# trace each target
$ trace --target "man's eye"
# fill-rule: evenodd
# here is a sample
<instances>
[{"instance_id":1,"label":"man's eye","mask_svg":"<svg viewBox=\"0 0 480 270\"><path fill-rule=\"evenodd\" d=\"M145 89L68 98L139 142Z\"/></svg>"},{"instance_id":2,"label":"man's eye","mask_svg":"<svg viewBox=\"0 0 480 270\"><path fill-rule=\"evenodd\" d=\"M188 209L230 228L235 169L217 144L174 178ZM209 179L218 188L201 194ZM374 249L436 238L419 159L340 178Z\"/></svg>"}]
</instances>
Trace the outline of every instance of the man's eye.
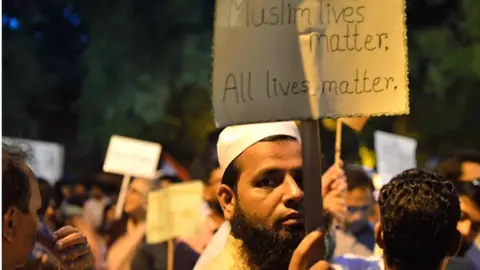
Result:
<instances>
[{"instance_id":1,"label":"man's eye","mask_svg":"<svg viewBox=\"0 0 480 270\"><path fill-rule=\"evenodd\" d=\"M275 187L277 186L277 182L270 178L265 178L263 179L258 182L258 186L261 187Z\"/></svg>"}]
</instances>

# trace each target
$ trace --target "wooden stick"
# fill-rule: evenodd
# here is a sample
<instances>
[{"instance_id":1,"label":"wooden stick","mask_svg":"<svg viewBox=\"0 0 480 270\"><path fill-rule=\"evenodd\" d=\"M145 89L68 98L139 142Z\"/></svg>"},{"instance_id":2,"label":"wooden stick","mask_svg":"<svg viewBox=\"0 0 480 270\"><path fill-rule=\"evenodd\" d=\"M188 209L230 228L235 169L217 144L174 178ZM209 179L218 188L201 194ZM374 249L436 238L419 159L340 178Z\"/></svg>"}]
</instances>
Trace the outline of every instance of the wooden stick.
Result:
<instances>
[{"instance_id":1,"label":"wooden stick","mask_svg":"<svg viewBox=\"0 0 480 270\"><path fill-rule=\"evenodd\" d=\"M121 218L123 211L126 198L126 195L129 187L130 181L130 176L128 175L124 175L122 182L121 188L115 209L115 219L119 220Z\"/></svg>"},{"instance_id":2,"label":"wooden stick","mask_svg":"<svg viewBox=\"0 0 480 270\"><path fill-rule=\"evenodd\" d=\"M321 193L321 180L322 175L321 160L321 150L319 126L318 120L314 120L303 120L300 126L300 130L302 141L302 156L303 164L302 168L303 174L303 189L305 194L304 198L305 214L306 220L305 222L306 232L309 233L317 229L318 227L323 226L328 229L328 223L327 225L324 219L323 208Z\"/></svg>"},{"instance_id":3,"label":"wooden stick","mask_svg":"<svg viewBox=\"0 0 480 270\"><path fill-rule=\"evenodd\" d=\"M174 243L174 239L170 239L169 241L168 239L168 245L167 270L173 270L174 264L174 250L175 246Z\"/></svg>"},{"instance_id":4,"label":"wooden stick","mask_svg":"<svg viewBox=\"0 0 480 270\"><path fill-rule=\"evenodd\" d=\"M340 162L341 158L341 151L342 133L342 120L339 118L336 123L336 131L335 150L335 159L334 157L335 164L338 164Z\"/></svg>"}]
</instances>

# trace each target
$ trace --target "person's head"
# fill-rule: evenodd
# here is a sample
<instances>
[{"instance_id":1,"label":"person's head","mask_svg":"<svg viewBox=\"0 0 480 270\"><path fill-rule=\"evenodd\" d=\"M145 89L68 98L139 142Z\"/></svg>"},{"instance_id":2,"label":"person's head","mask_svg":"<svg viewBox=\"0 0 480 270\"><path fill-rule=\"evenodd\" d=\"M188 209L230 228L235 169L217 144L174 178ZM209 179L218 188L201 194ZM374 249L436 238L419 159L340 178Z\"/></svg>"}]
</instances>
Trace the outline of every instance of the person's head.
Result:
<instances>
[{"instance_id":1,"label":"person's head","mask_svg":"<svg viewBox=\"0 0 480 270\"><path fill-rule=\"evenodd\" d=\"M41 198L42 202L41 207L38 212L38 214L40 217L44 216L51 203L51 200L53 200L53 195L54 193L53 188L49 183L49 182L42 178L37 178L37 182L40 190Z\"/></svg>"},{"instance_id":2,"label":"person's head","mask_svg":"<svg viewBox=\"0 0 480 270\"><path fill-rule=\"evenodd\" d=\"M459 252L458 256L464 256L474 242L475 238L480 232L480 210L479 199L480 193L476 187L472 183L468 182L454 182L459 195L460 204L461 212L461 216L460 220L457 225L457 230L461 233L462 237L462 246Z\"/></svg>"},{"instance_id":3,"label":"person's head","mask_svg":"<svg viewBox=\"0 0 480 270\"><path fill-rule=\"evenodd\" d=\"M457 192L452 182L441 175L416 169L410 169L394 177L389 183L382 187L379 197L380 214L381 218L375 229L377 245L384 250L384 259L388 269L403 270L436 270L444 268L449 256L455 256L460 246L460 235L456 228L460 217L460 206Z\"/></svg>"},{"instance_id":4,"label":"person's head","mask_svg":"<svg viewBox=\"0 0 480 270\"><path fill-rule=\"evenodd\" d=\"M163 175L157 180L153 182L155 182L152 186L158 185L161 188L166 188L170 185L173 184L177 184L182 182L182 181L179 177L172 175Z\"/></svg>"},{"instance_id":5,"label":"person's head","mask_svg":"<svg viewBox=\"0 0 480 270\"><path fill-rule=\"evenodd\" d=\"M439 163L435 169L435 171L443 175L447 178L454 181L458 180L463 181L472 181L480 179L480 152L470 149L468 150L463 150L457 151L447 157Z\"/></svg>"},{"instance_id":6,"label":"person's head","mask_svg":"<svg viewBox=\"0 0 480 270\"><path fill-rule=\"evenodd\" d=\"M140 216L144 215L146 208L148 194L152 187L152 181L147 179L139 178L135 178L132 182L128 189L125 201L124 211L133 217Z\"/></svg>"},{"instance_id":7,"label":"person's head","mask_svg":"<svg viewBox=\"0 0 480 270\"><path fill-rule=\"evenodd\" d=\"M249 264L264 269L283 269L287 267L292 254L304 235L304 231L302 203L304 195L301 185L302 181L301 172L302 161L300 135L297 127L294 122L277 122L271 123L245 125L228 127L221 133L218 142L218 156L220 165L224 172L221 185L218 192L219 200L226 218L231 224L231 232L232 236L242 241L242 250L245 254Z\"/></svg>"},{"instance_id":8,"label":"person's head","mask_svg":"<svg viewBox=\"0 0 480 270\"><path fill-rule=\"evenodd\" d=\"M36 240L36 234L39 226L37 213L42 205L41 196L37 181L32 171L26 163L28 157L23 150L12 145L2 144L2 214L3 218L2 223L2 252L3 269L13 269L24 264L33 248Z\"/></svg>"},{"instance_id":9,"label":"person's head","mask_svg":"<svg viewBox=\"0 0 480 270\"><path fill-rule=\"evenodd\" d=\"M74 195L78 197L86 197L87 195L87 190L84 184L80 183L76 183L74 186Z\"/></svg>"},{"instance_id":10,"label":"person's head","mask_svg":"<svg viewBox=\"0 0 480 270\"><path fill-rule=\"evenodd\" d=\"M218 190L220 186L223 173L218 160L217 149L216 145L218 141L218 138L220 129L218 129L209 134L207 144L201 156L201 165L206 173L202 178L204 185L204 198L212 210L219 216L223 216L223 212L220 205L218 201Z\"/></svg>"},{"instance_id":11,"label":"person's head","mask_svg":"<svg viewBox=\"0 0 480 270\"><path fill-rule=\"evenodd\" d=\"M97 200L99 200L103 198L104 196L104 192L101 186L99 185L92 185L91 192L90 190L91 196L91 197Z\"/></svg>"},{"instance_id":12,"label":"person's head","mask_svg":"<svg viewBox=\"0 0 480 270\"><path fill-rule=\"evenodd\" d=\"M374 200L373 195L374 187L372 179L368 175L360 166L347 166L345 169L345 174L347 179L348 189L346 193L346 200L348 208L348 213L346 218L347 228L353 232L356 232L362 229L366 226L368 226L369 218L372 212L372 208L374 204Z\"/></svg>"}]
</instances>

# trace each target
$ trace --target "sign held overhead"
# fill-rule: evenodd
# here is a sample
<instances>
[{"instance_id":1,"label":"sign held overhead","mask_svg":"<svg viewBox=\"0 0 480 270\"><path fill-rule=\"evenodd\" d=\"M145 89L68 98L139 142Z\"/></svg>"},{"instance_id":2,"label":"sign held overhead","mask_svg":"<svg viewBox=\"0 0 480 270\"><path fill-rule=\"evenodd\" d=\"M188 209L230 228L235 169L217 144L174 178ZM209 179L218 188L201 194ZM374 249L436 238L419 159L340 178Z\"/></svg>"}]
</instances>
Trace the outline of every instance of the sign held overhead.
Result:
<instances>
[{"instance_id":1,"label":"sign held overhead","mask_svg":"<svg viewBox=\"0 0 480 270\"><path fill-rule=\"evenodd\" d=\"M161 144L136 139L114 135L113 135L110 140L103 168L105 172L146 178L151 179L155 178L160 156L162 149Z\"/></svg>"},{"instance_id":2,"label":"sign held overhead","mask_svg":"<svg viewBox=\"0 0 480 270\"><path fill-rule=\"evenodd\" d=\"M327 117L348 117L404 114L409 112L408 69L405 18L405 0L382 1L374 0L217 0L213 52L214 56L213 79L213 100L215 118L219 126L246 123Z\"/></svg>"}]
</instances>

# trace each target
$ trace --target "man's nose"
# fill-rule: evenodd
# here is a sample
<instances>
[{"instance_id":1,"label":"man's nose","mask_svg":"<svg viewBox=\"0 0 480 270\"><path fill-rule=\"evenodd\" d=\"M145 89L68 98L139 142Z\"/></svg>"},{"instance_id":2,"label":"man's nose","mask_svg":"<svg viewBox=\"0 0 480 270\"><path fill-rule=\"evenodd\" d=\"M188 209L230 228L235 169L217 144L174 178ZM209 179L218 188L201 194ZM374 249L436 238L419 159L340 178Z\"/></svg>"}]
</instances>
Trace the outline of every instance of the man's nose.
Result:
<instances>
[{"instance_id":1,"label":"man's nose","mask_svg":"<svg viewBox=\"0 0 480 270\"><path fill-rule=\"evenodd\" d=\"M284 202L287 206L287 204L297 202L297 203L302 201L304 197L304 193L295 180L290 174L286 174L285 179L283 184L284 186Z\"/></svg>"}]
</instances>

